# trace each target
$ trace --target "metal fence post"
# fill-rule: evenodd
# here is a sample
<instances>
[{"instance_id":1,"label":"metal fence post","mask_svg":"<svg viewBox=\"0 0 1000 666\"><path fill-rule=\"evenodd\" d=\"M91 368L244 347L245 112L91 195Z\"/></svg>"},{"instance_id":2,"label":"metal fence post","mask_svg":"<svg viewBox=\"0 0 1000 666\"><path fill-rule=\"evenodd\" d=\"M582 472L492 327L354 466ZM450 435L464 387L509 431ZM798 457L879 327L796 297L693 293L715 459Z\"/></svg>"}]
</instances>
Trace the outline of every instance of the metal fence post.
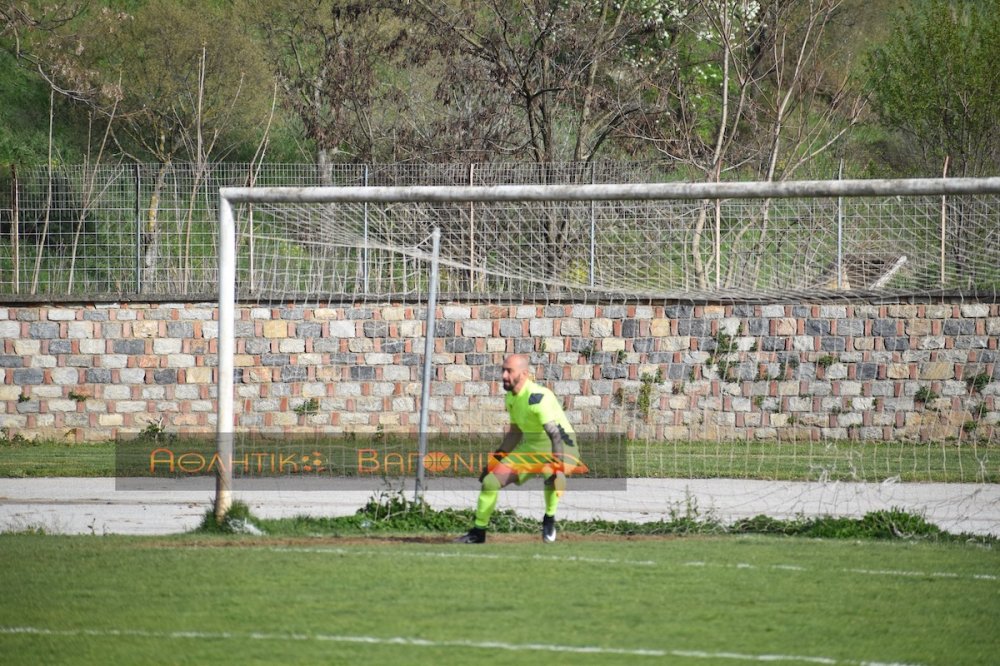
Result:
<instances>
[{"instance_id":1,"label":"metal fence post","mask_svg":"<svg viewBox=\"0 0 1000 666\"><path fill-rule=\"evenodd\" d=\"M257 293L256 280L256 265L255 242L254 213L254 208L253 204L247 204L247 235L248 263L248 276L249 290L251 294ZM254 171L251 169L248 175L248 187L254 187L256 179Z\"/></svg>"},{"instance_id":2,"label":"metal fence post","mask_svg":"<svg viewBox=\"0 0 1000 666\"><path fill-rule=\"evenodd\" d=\"M715 289L721 289L721 232L721 200L716 198L714 203L715 217L715 240L714 247L715 269Z\"/></svg>"},{"instance_id":3,"label":"metal fence post","mask_svg":"<svg viewBox=\"0 0 1000 666\"><path fill-rule=\"evenodd\" d=\"M837 202L837 249L836 266L837 274L836 283L838 291L843 288L842 282L843 270L843 252L842 248L843 238L843 197L838 195ZM843 172L844 162L841 158L838 176L838 180L843 180Z\"/></svg>"},{"instance_id":4,"label":"metal fence post","mask_svg":"<svg viewBox=\"0 0 1000 666\"><path fill-rule=\"evenodd\" d=\"M944 288L946 281L946 241L947 203L947 196L941 195L941 213L940 236L940 287ZM950 156L945 156L942 178L947 178L948 167Z\"/></svg>"},{"instance_id":5,"label":"metal fence post","mask_svg":"<svg viewBox=\"0 0 1000 666\"><path fill-rule=\"evenodd\" d=\"M11 184L12 192L11 196L12 202L11 214L12 220L11 228L13 251L13 286L15 295L20 293L20 245L19 241L20 237L19 220L19 192L16 165L11 164Z\"/></svg>"},{"instance_id":6,"label":"metal fence post","mask_svg":"<svg viewBox=\"0 0 1000 666\"><path fill-rule=\"evenodd\" d=\"M141 203L141 165L136 162L134 171L135 185L135 220L136 224L135 247L135 280L137 293L142 293L142 226Z\"/></svg>"},{"instance_id":7,"label":"metal fence post","mask_svg":"<svg viewBox=\"0 0 1000 666\"><path fill-rule=\"evenodd\" d=\"M369 293L369 251L368 247L369 239L369 204L366 200L363 205L363 233L362 262L362 270L364 293ZM363 187L369 186L369 167L366 163L363 168Z\"/></svg>"},{"instance_id":8,"label":"metal fence post","mask_svg":"<svg viewBox=\"0 0 1000 666\"><path fill-rule=\"evenodd\" d=\"M469 287L470 292L475 292L475 202L469 202L469 269L468 273ZM469 179L468 183L470 187L475 184L474 177L474 163L469 163Z\"/></svg>"},{"instance_id":9,"label":"metal fence post","mask_svg":"<svg viewBox=\"0 0 1000 666\"><path fill-rule=\"evenodd\" d=\"M590 203L591 212L590 219L590 236L589 277L589 286L594 288L596 276L596 201L592 199ZM596 183L595 165L591 162L591 186Z\"/></svg>"}]
</instances>

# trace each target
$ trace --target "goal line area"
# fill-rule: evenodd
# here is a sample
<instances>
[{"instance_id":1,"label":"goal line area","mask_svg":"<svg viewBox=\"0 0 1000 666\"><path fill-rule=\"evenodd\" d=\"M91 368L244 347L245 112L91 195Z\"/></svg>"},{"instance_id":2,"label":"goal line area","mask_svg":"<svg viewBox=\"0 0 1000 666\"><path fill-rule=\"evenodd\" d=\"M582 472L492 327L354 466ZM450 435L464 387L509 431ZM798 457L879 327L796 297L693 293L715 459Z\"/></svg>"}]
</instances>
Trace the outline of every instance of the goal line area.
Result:
<instances>
[{"instance_id":1,"label":"goal line area","mask_svg":"<svg viewBox=\"0 0 1000 666\"><path fill-rule=\"evenodd\" d=\"M284 440L321 435L358 438L352 446L405 462L385 475L415 476L418 493L443 480L426 462L435 435L499 439L506 424L498 366L509 353L528 354L536 380L555 391L578 433L621 441L615 478L628 478L630 491L592 490L593 509L653 516L669 511L652 493L627 497L646 482L686 489L701 511L738 514L760 505L769 516L819 512L855 514L864 507L909 506L919 513L958 511L953 524L974 520L980 501L1000 480L1000 388L998 288L1000 284L1000 178L755 183L452 187L223 188L220 192L217 450L229 460L242 433ZM909 484L965 490L911 502ZM234 481L219 477L216 510L227 508ZM534 493L510 493L530 511Z\"/></svg>"}]
</instances>

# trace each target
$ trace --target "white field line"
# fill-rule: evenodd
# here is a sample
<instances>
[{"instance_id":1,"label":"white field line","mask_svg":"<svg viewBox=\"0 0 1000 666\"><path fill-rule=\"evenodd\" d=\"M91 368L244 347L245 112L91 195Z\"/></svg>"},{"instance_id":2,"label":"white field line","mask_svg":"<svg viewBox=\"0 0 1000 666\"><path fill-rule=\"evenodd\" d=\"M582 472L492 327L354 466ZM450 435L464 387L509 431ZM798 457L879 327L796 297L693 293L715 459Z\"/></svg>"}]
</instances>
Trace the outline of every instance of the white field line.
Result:
<instances>
[{"instance_id":1,"label":"white field line","mask_svg":"<svg viewBox=\"0 0 1000 666\"><path fill-rule=\"evenodd\" d=\"M362 549L331 547L275 547L267 549L273 552L304 553L350 556L374 556L390 554L394 558L403 557L508 560L525 561L525 556L463 551L421 551L401 549ZM855 568L842 568L841 573L917 578L921 577L994 581L1000 581L1000 575L977 573L932 572L897 570L875 570ZM670 564L654 560L639 560L587 557L568 555L544 555L536 554L529 558L536 561L544 561L644 567ZM680 564L689 567L716 567L749 570L770 570L804 572L810 571L807 567L791 564L757 565L746 563L727 564L698 561L688 561Z\"/></svg>"},{"instance_id":2,"label":"white field line","mask_svg":"<svg viewBox=\"0 0 1000 666\"><path fill-rule=\"evenodd\" d=\"M733 652L716 652L695 650L630 648L567 645L538 643L530 644L516 644L491 641L435 640L412 637L388 637L328 634L251 632L155 631L127 629L56 629L28 626L0 626L0 635L25 635L59 637L132 638L168 640L222 640L307 641L436 648L454 648L524 652L548 652L568 654L585 654L664 658L673 657L700 659L723 659L748 662L784 662L814 664L829 666L920 666L896 662L862 661L800 655L766 654L749 654Z\"/></svg>"},{"instance_id":3,"label":"white field line","mask_svg":"<svg viewBox=\"0 0 1000 666\"><path fill-rule=\"evenodd\" d=\"M975 573L963 574L952 572L936 572L897 570L878 570L855 568L843 568L839 570L843 573L854 574L918 578L922 577L935 578L985 580L995 581L1000 580L1000 575ZM710 567L729 568L749 570L757 569L764 570L775 570L808 572L808 568L795 565L780 564L772 565L757 565L746 563L727 564L719 563L712 563L701 561L683 562L683 566L694 567ZM822 571L829 571L827 568Z\"/></svg>"},{"instance_id":4,"label":"white field line","mask_svg":"<svg viewBox=\"0 0 1000 666\"><path fill-rule=\"evenodd\" d=\"M526 557L493 553L482 553L451 551L421 551L401 550L392 557L401 556L435 558L443 558L484 559L499 560L508 559L520 561L524 561ZM539 561L576 562L633 566L655 566L657 562L650 560L627 560L611 558L601 558L577 556L549 556L536 554L529 559ZM371 556L378 555L385 555L385 551L360 549L309 547L275 547L268 549L274 552L289 552Z\"/></svg>"}]
</instances>

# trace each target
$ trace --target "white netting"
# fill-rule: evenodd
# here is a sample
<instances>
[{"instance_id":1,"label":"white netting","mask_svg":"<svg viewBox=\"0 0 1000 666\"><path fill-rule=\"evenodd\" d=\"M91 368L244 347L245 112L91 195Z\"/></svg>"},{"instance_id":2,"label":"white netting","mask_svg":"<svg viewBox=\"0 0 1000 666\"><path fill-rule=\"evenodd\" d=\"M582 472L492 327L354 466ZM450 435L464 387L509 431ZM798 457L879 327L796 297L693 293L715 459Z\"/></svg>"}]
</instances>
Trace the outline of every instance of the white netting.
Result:
<instances>
[{"instance_id":1,"label":"white netting","mask_svg":"<svg viewBox=\"0 0 1000 666\"><path fill-rule=\"evenodd\" d=\"M825 512L848 515L895 506L944 517L955 528L997 531L995 518L978 518L1000 479L997 335L1000 323L994 295L1000 282L1000 198L983 195L697 200L534 201L302 203L258 202L237 206L237 291L242 297L294 304L327 303L371 309L360 316L378 319L399 303L425 303L429 282L429 234L441 229L441 299L447 309L436 353L436 382L430 401L434 431L499 437L505 420L498 404L498 365L506 352L530 353L537 377L564 397L569 417L584 432L624 433L621 466L630 477L651 480L622 491L592 491L566 506L607 517L655 518L683 509L685 499L724 518ZM292 420L300 430L376 433L413 430L415 418L384 418L416 410L416 355L423 347L417 307L402 315L409 325L381 331L323 340L335 353L320 358L299 384L237 389L264 402L274 390L285 391L291 408L305 404L304 387L316 393L319 416ZM408 460L410 443L378 440L378 455ZM535 493L511 493L505 503L530 513L541 507ZM434 499L442 505L466 503L469 491L440 489ZM366 375L347 368L386 364ZM331 328L315 328L318 335L334 337ZM406 465L385 472L410 473Z\"/></svg>"},{"instance_id":2,"label":"white netting","mask_svg":"<svg viewBox=\"0 0 1000 666\"><path fill-rule=\"evenodd\" d=\"M374 298L419 292L419 261L430 230L442 229L442 293L488 296L503 293L557 294L566 291L666 297L705 296L807 299L841 298L845 292L888 295L914 294L952 290L994 290L1000 282L1000 234L995 223L1000 211L996 194L959 197L882 197L701 201L654 201L298 204L262 205L241 216L240 267L248 272L240 288L256 295L322 294Z\"/></svg>"},{"instance_id":3,"label":"white netting","mask_svg":"<svg viewBox=\"0 0 1000 666\"><path fill-rule=\"evenodd\" d=\"M381 215L369 215L366 205L282 206L278 209L259 205L240 221L237 248L239 258L238 279L241 290L253 296L288 298L352 296L363 300L368 295L383 297L392 294L404 296L427 292L427 271L424 262L430 258L428 243L431 229L412 224L396 225ZM385 241L386 236L394 240L391 244Z\"/></svg>"}]
</instances>

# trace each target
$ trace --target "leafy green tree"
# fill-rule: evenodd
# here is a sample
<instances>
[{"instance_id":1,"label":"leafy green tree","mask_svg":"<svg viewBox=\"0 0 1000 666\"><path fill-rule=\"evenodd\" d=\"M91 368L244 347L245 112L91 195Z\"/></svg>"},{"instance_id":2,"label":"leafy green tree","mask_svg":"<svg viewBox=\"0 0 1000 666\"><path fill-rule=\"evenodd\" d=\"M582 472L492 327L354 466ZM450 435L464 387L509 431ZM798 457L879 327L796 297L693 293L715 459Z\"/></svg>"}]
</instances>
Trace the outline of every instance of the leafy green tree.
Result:
<instances>
[{"instance_id":1,"label":"leafy green tree","mask_svg":"<svg viewBox=\"0 0 1000 666\"><path fill-rule=\"evenodd\" d=\"M1000 166L1000 79L997 75L997 62L1000 57L1000 3L996 0L920 0L911 4L901 15L888 42L872 51L869 61L869 78L874 109L884 127L900 133L905 145L914 147L910 157L922 175L940 173L945 159L950 158L950 174L966 176L996 175Z\"/></svg>"},{"instance_id":2,"label":"leafy green tree","mask_svg":"<svg viewBox=\"0 0 1000 666\"><path fill-rule=\"evenodd\" d=\"M272 80L252 42L236 29L231 5L185 0L150 0L134 3L132 12L113 10L110 2L87 4L52 30L40 31L38 21L22 21L18 40L20 51L33 54L30 60L53 89L100 117L120 156L129 156L138 161L154 159L161 164L143 226L145 284L151 285L164 249L158 203L170 163L181 158L194 164L187 216L182 222L182 242L175 250L183 256L185 272L189 267L194 205L212 164L260 142L273 96ZM30 16L48 16L37 9Z\"/></svg>"},{"instance_id":3,"label":"leafy green tree","mask_svg":"<svg viewBox=\"0 0 1000 666\"><path fill-rule=\"evenodd\" d=\"M0 1L0 49L7 52L30 68L51 69L53 63L45 61L42 50L37 48L41 42L51 39L58 39L66 30L86 9L86 0L76 0L54 3L49 3L38 0L24 0L20 2Z\"/></svg>"},{"instance_id":4,"label":"leafy green tree","mask_svg":"<svg viewBox=\"0 0 1000 666\"><path fill-rule=\"evenodd\" d=\"M873 104L882 125L899 135L900 152L909 158L909 167L923 175L940 174L945 164L950 176L994 176L1000 169L1000 82L996 64L1000 55L1000 0L930 0L915 3L901 15L888 42L871 53L869 67ZM993 242L994 229L978 220L972 201L950 201L946 210L947 248L942 269L942 286L953 283L967 288L981 282L991 284L992 276L977 274L976 263L969 260L980 248Z\"/></svg>"},{"instance_id":5,"label":"leafy green tree","mask_svg":"<svg viewBox=\"0 0 1000 666\"><path fill-rule=\"evenodd\" d=\"M116 103L119 108L116 130L131 140L122 144L127 150L134 147L166 163L178 157L198 163L225 158L244 143L253 145L261 139L259 133L269 115L272 87L271 77L252 42L234 28L234 14L224 7L190 0L149 0L132 14L101 12L84 29L88 46L81 55L81 64L88 66L98 79L100 100L105 109Z\"/></svg>"},{"instance_id":6,"label":"leafy green tree","mask_svg":"<svg viewBox=\"0 0 1000 666\"><path fill-rule=\"evenodd\" d=\"M41 45L60 38L84 10L84 0L50 3L39 0L22 0L18 2L0 2L0 101L0 163L22 165L44 163L50 159L55 162L81 162L87 150L87 118L76 112L72 95L51 95L53 81L45 79L45 73L52 71L57 64L46 60ZM52 115L51 131L46 116ZM49 113L39 112L47 108Z\"/></svg>"}]
</instances>

